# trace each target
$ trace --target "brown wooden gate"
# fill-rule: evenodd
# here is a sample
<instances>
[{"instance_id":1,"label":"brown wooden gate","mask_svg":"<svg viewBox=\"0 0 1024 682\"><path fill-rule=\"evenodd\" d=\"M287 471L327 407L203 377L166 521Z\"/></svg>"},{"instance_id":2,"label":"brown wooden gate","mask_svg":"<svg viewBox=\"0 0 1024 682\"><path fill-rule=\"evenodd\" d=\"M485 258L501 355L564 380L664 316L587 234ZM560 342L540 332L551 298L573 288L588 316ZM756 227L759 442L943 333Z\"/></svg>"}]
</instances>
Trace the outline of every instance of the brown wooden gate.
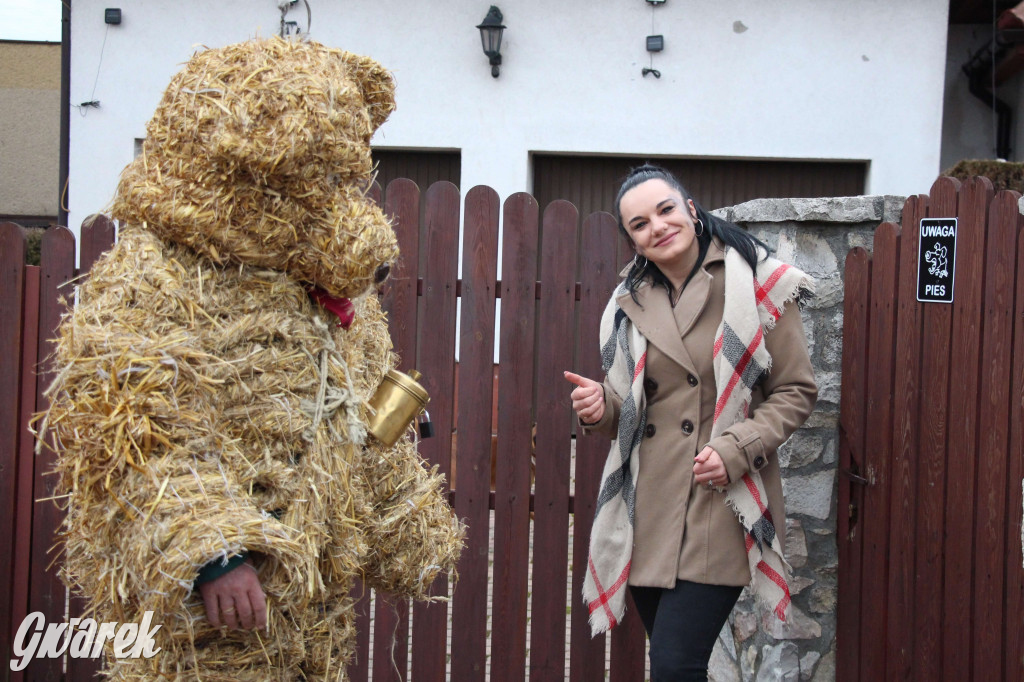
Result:
<instances>
[{"instance_id":1,"label":"brown wooden gate","mask_svg":"<svg viewBox=\"0 0 1024 682\"><path fill-rule=\"evenodd\" d=\"M501 203L494 189L476 186L462 197L452 183L438 182L423 192L409 179L389 183L382 204L395 223L403 256L383 295L402 369L418 368L431 397L429 408L438 436L422 441L421 454L448 475L456 441L459 463L450 500L470 528L451 602L409 606L359 589L358 661L348 669L353 682L510 680L638 682L644 678L645 634L632 608L611 636L591 639L581 595L589 530L608 441L599 435L579 439L572 469L573 420L563 368L599 377L600 363L596 340L600 315L626 254L611 215L596 212L581 221L573 204L556 200L542 210L533 197L519 192ZM52 227L43 238L41 266L24 266L24 241L19 226L0 224L0 510L0 680L88 680L96 665L87 661L51 659L35 659L23 673L9 670L12 637L27 612L43 611L48 622L59 622L65 616L65 590L55 576L50 549L60 516L50 500L53 477L43 477L53 462L34 457L27 422L34 411L46 408L40 392L48 385L45 360L62 307L58 297L71 298L75 246L70 230ZM82 231L81 274L113 243L113 224L103 218ZM497 403L497 473L491 489L492 381L496 343L501 371ZM531 431L536 422L536 483L530 484ZM460 223L462 228L462 276L458 277ZM443 578L434 587L439 594L450 590ZM456 333L459 340L459 372L455 372ZM461 301L461 319L456 327L456 306ZM502 265L498 268L500 220Z\"/></svg>"},{"instance_id":2,"label":"brown wooden gate","mask_svg":"<svg viewBox=\"0 0 1024 682\"><path fill-rule=\"evenodd\" d=\"M900 225L884 223L876 230L872 254L858 247L849 253L846 265L840 439L839 534L840 565L837 644L837 680L977 680L1024 680L1024 592L1022 588L1022 479L1024 475L1024 252L1017 192L994 192L987 178L973 178L962 185L952 178L939 178L928 194L908 198ZM920 220L927 217L958 217L954 303L920 303L916 301Z\"/></svg>"}]
</instances>

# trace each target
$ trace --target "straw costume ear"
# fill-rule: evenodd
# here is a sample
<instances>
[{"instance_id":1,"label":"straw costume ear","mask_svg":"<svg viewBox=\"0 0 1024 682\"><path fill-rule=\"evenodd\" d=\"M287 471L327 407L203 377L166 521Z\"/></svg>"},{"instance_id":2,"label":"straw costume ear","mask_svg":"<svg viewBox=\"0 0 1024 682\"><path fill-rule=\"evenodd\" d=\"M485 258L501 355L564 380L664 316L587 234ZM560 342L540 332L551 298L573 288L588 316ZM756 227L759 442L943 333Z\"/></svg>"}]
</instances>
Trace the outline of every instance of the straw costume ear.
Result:
<instances>
[{"instance_id":1,"label":"straw costume ear","mask_svg":"<svg viewBox=\"0 0 1024 682\"><path fill-rule=\"evenodd\" d=\"M395 108L394 92L395 86L391 74L373 59L349 53L347 58L355 79L359 84L370 118L371 128L373 132L385 122Z\"/></svg>"}]
</instances>

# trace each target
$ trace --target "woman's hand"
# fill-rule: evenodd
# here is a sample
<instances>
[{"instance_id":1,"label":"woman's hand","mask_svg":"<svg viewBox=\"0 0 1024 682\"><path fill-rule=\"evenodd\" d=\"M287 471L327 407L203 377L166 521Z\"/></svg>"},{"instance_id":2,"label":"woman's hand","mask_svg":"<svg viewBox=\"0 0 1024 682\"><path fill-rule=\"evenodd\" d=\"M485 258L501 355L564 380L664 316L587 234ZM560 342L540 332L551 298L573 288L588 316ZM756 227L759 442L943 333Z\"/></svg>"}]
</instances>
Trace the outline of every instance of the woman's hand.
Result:
<instances>
[{"instance_id":1,"label":"woman's hand","mask_svg":"<svg viewBox=\"0 0 1024 682\"><path fill-rule=\"evenodd\" d=\"M693 470L695 480L700 484L705 484L713 486L724 487L728 485L729 479L724 463L719 453L709 446L705 446L701 452L695 457Z\"/></svg>"},{"instance_id":2,"label":"woman's hand","mask_svg":"<svg viewBox=\"0 0 1024 682\"><path fill-rule=\"evenodd\" d=\"M213 626L218 628L225 626L231 629L266 629L267 620L265 596L251 558L240 566L208 582L201 584L199 588L205 604L208 619Z\"/></svg>"},{"instance_id":3,"label":"woman's hand","mask_svg":"<svg viewBox=\"0 0 1024 682\"><path fill-rule=\"evenodd\" d=\"M583 424L595 424L603 417L605 407L603 387L600 383L567 371L563 373L567 380L576 386L571 395L573 408Z\"/></svg>"}]
</instances>

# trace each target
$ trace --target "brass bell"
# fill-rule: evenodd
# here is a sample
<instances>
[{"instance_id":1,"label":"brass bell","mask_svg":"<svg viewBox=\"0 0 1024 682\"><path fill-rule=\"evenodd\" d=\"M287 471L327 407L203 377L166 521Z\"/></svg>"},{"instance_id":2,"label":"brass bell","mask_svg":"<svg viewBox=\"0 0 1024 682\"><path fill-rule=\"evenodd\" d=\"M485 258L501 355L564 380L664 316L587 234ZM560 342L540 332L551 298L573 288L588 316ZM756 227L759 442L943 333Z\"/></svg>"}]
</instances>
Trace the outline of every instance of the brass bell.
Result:
<instances>
[{"instance_id":1,"label":"brass bell","mask_svg":"<svg viewBox=\"0 0 1024 682\"><path fill-rule=\"evenodd\" d=\"M422 376L415 368L407 374L393 369L388 371L377 390L369 401L370 412L368 422L368 428L371 434L387 446L392 446L425 408L429 400L429 396L425 389L416 381Z\"/></svg>"}]
</instances>

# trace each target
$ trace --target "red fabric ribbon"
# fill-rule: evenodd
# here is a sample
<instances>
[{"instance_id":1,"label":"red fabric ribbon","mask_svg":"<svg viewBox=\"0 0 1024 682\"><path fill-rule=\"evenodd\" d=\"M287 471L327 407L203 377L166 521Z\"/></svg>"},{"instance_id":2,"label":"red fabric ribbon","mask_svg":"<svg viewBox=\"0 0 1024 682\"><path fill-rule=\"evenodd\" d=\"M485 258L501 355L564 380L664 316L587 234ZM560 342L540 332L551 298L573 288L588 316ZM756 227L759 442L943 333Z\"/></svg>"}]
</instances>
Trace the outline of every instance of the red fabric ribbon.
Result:
<instances>
[{"instance_id":1,"label":"red fabric ribbon","mask_svg":"<svg viewBox=\"0 0 1024 682\"><path fill-rule=\"evenodd\" d=\"M310 297L322 307L334 314L339 318L338 326L348 329L354 318L354 306L349 298L338 298L330 296L325 290L314 287L308 289Z\"/></svg>"}]
</instances>

